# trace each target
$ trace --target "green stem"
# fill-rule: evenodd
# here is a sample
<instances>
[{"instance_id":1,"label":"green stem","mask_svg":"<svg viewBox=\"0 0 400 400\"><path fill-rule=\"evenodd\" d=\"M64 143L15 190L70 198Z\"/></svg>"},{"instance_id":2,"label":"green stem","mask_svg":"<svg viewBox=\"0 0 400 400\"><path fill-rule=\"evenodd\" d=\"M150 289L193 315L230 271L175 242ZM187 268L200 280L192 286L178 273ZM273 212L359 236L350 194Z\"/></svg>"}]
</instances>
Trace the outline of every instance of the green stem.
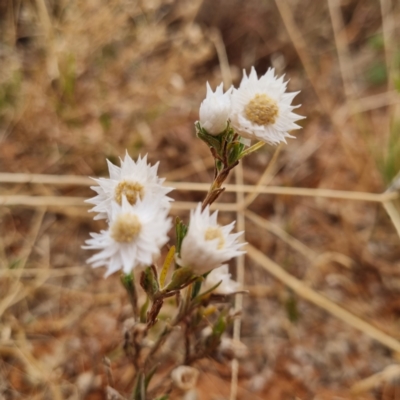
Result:
<instances>
[{"instance_id":1,"label":"green stem","mask_svg":"<svg viewBox=\"0 0 400 400\"><path fill-rule=\"evenodd\" d=\"M137 294L133 275L132 273L128 274L122 274L120 278L122 283L124 287L127 292L133 311L133 316L134 314L135 321L137 321L139 315L138 302Z\"/></svg>"}]
</instances>

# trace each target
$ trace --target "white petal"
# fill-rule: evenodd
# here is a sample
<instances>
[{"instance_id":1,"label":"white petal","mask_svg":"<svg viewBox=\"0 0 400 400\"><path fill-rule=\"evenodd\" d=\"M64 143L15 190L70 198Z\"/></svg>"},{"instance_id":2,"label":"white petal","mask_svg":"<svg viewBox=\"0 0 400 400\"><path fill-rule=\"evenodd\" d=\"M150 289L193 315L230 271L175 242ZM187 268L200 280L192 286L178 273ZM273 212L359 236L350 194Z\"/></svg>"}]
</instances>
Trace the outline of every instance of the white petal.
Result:
<instances>
[{"instance_id":1,"label":"white petal","mask_svg":"<svg viewBox=\"0 0 400 400\"><path fill-rule=\"evenodd\" d=\"M245 71L239 88L232 91L231 100L231 109L230 118L232 127L242 136L249 139L257 139L272 144L277 144L281 142L286 142L286 137L291 137L288 132L294 129L299 129L299 125L292 123L303 118L303 117L293 113L292 111L297 106L291 106L291 102L298 92L286 93L287 82L283 81L284 77L276 78L274 68L269 68L263 76L259 78L253 66L248 77ZM254 122L247 119L245 110L250 101L260 94L264 94L276 102L278 109L278 118L273 123L264 125L259 125Z\"/></svg>"}]
</instances>

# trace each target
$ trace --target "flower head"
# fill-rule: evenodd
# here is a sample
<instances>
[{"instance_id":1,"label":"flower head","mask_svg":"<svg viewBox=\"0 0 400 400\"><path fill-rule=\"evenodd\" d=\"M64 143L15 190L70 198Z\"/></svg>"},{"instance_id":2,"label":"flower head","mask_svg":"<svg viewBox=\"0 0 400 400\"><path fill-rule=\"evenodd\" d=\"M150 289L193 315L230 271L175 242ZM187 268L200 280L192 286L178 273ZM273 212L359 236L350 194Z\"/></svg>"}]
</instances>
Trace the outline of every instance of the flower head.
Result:
<instances>
[{"instance_id":1,"label":"flower head","mask_svg":"<svg viewBox=\"0 0 400 400\"><path fill-rule=\"evenodd\" d=\"M171 373L171 378L175 385L180 389L184 391L187 391L192 389L196 386L199 375L199 371L191 366L181 365L174 369Z\"/></svg>"},{"instance_id":2,"label":"flower head","mask_svg":"<svg viewBox=\"0 0 400 400\"><path fill-rule=\"evenodd\" d=\"M294 138L288 132L292 130L302 128L294 122L304 118L292 112L297 106L292 106L291 102L298 92L286 93L287 82L283 82L283 76L279 78L275 77L275 70L270 68L262 77L258 78L253 66L249 77L245 72L239 88L234 90L231 97L232 104L232 108L230 116L232 126L238 133L247 138L252 139L257 139L274 145L283 142L287 142L285 138L289 137Z\"/></svg>"},{"instance_id":3,"label":"flower head","mask_svg":"<svg viewBox=\"0 0 400 400\"><path fill-rule=\"evenodd\" d=\"M211 216L208 205L202 212L200 203L196 209L191 211L190 221L188 231L182 242L180 257L177 262L184 267L191 267L193 271L196 275L201 275L211 270L221 266L221 264L236 256L243 254L244 252L239 250L245 243L238 243L237 239L243 232L231 234L235 222L225 226L219 226L217 223L217 210Z\"/></svg>"},{"instance_id":4,"label":"flower head","mask_svg":"<svg viewBox=\"0 0 400 400\"><path fill-rule=\"evenodd\" d=\"M221 266L212 270L207 276L202 286L202 292L209 290L217 284L221 282L217 288L213 292L213 293L225 295L235 293L239 288L239 283L231 279L231 275L229 272L228 266L229 265L225 264Z\"/></svg>"},{"instance_id":5,"label":"flower head","mask_svg":"<svg viewBox=\"0 0 400 400\"><path fill-rule=\"evenodd\" d=\"M101 219L108 218L111 211L111 203L114 201L121 205L124 195L132 206L139 200L143 200L145 196L155 197L159 199L160 207L169 209L169 203L172 199L166 196L173 188L161 186L165 179L160 179L157 175L158 163L153 166L147 163L147 155L141 158L140 155L136 163L126 152L124 160L121 160L121 167L116 166L107 160L110 175L110 179L105 178L93 179L100 185L91 187L98 195L85 201L95 205L90 211L99 213L94 219Z\"/></svg>"},{"instance_id":6,"label":"flower head","mask_svg":"<svg viewBox=\"0 0 400 400\"><path fill-rule=\"evenodd\" d=\"M200 122L201 126L211 135L218 135L226 129L229 116L231 109L231 105L230 96L233 89L229 89L227 92L223 93L223 86L222 82L216 89L214 93L207 82L207 93L206 97L201 104L199 112Z\"/></svg>"},{"instance_id":7,"label":"flower head","mask_svg":"<svg viewBox=\"0 0 400 400\"><path fill-rule=\"evenodd\" d=\"M86 241L85 249L100 250L97 254L93 255L88 261L94 267L106 266L108 269L106 276L107 276L121 269L126 273L130 273L132 269L138 266L147 266L152 264L154 258L159 255L161 247L168 242L168 238L167 233L171 226L171 221L167 216L168 210L159 207L158 199L154 198L146 198L145 202L140 199L132 206L124 194L120 205L114 200L111 204L111 210L108 230L104 230L99 233L91 233L92 238Z\"/></svg>"}]
</instances>

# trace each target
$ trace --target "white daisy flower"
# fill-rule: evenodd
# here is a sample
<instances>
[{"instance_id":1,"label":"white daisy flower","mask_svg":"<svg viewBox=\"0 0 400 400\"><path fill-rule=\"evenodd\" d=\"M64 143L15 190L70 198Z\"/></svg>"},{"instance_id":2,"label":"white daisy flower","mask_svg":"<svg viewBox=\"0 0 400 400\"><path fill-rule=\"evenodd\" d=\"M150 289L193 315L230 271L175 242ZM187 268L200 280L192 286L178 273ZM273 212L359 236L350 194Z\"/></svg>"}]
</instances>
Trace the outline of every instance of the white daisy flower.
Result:
<instances>
[{"instance_id":1,"label":"white daisy flower","mask_svg":"<svg viewBox=\"0 0 400 400\"><path fill-rule=\"evenodd\" d=\"M211 216L208 205L202 212L200 203L196 209L191 211L190 221L188 231L182 242L180 257L177 261L182 267L191 267L195 275L202 275L211 270L221 266L221 264L236 256L243 254L244 252L239 250L245 243L237 243L237 239L243 232L231 234L235 222L225 226L219 226L217 223L217 210Z\"/></svg>"},{"instance_id":2,"label":"white daisy flower","mask_svg":"<svg viewBox=\"0 0 400 400\"><path fill-rule=\"evenodd\" d=\"M90 211L99 213L93 219L101 219L108 218L111 208L111 202L116 201L120 206L122 201L124 195L130 204L134 205L138 199L143 200L145 196L157 197L160 201L161 207L169 209L169 202L173 200L165 195L174 188L161 186L165 179L160 179L157 175L158 163L153 166L147 163L147 155L142 158L139 156L137 162L133 161L127 152L123 161L121 158L121 167L116 166L107 160L110 175L110 179L105 178L93 179L100 185L91 187L98 195L85 201L95 205Z\"/></svg>"},{"instance_id":3,"label":"white daisy flower","mask_svg":"<svg viewBox=\"0 0 400 400\"><path fill-rule=\"evenodd\" d=\"M223 93L223 86L222 82L216 89L214 93L207 81L207 92L206 97L200 105L199 116L201 125L209 134L214 135L220 134L226 129L229 116L231 109L231 101L230 99L232 88L227 91L228 92Z\"/></svg>"},{"instance_id":4,"label":"white daisy flower","mask_svg":"<svg viewBox=\"0 0 400 400\"><path fill-rule=\"evenodd\" d=\"M227 264L226 264L214 269L208 274L205 280L202 285L202 292L209 290L217 284L221 282L217 288L212 293L227 295L225 294L231 294L237 292L239 288L239 283L231 279L231 274L229 273L229 269Z\"/></svg>"},{"instance_id":5,"label":"white daisy flower","mask_svg":"<svg viewBox=\"0 0 400 400\"><path fill-rule=\"evenodd\" d=\"M232 127L241 135L250 139L255 139L269 143L273 145L286 141L287 137L294 138L288 132L292 130L302 128L294 122L304 118L292 112L292 110L300 106L291 106L292 99L300 92L285 93L287 85L283 80L283 76L279 78L275 77L275 70L270 68L262 77L258 78L253 66L250 75L246 75L245 71L239 88L234 90L231 97L232 105L232 110L230 116Z\"/></svg>"},{"instance_id":6,"label":"white daisy flower","mask_svg":"<svg viewBox=\"0 0 400 400\"><path fill-rule=\"evenodd\" d=\"M125 195L122 195L122 204L120 205L114 201L111 204L111 210L109 228L98 233L90 233L92 238L86 241L87 246L83 246L83 248L93 250L101 250L86 261L94 267L106 266L108 269L106 277L120 269L129 274L136 266L148 266L152 264L155 257L159 256L161 247L167 243L168 239L167 234L171 226L171 220L167 216L168 211L159 207L159 201L155 198L148 198L144 201L138 199L134 205L130 204Z\"/></svg>"}]
</instances>

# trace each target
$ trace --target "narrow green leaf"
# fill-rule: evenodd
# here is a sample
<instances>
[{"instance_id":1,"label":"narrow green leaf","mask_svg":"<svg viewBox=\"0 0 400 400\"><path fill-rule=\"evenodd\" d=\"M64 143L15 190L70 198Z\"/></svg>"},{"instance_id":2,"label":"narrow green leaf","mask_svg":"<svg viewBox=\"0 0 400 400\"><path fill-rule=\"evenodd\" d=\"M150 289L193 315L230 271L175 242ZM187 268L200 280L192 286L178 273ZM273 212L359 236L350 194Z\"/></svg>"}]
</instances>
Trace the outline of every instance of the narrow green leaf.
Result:
<instances>
[{"instance_id":1,"label":"narrow green leaf","mask_svg":"<svg viewBox=\"0 0 400 400\"><path fill-rule=\"evenodd\" d=\"M225 320L224 315L221 314L218 319L213 328L213 335L220 337L225 331L226 327L226 323Z\"/></svg>"},{"instance_id":2,"label":"narrow green leaf","mask_svg":"<svg viewBox=\"0 0 400 400\"><path fill-rule=\"evenodd\" d=\"M166 288L166 291L176 290L189 281L193 276L193 272L191 268L189 267L184 267L177 269L172 276L171 281Z\"/></svg>"},{"instance_id":3,"label":"narrow green leaf","mask_svg":"<svg viewBox=\"0 0 400 400\"><path fill-rule=\"evenodd\" d=\"M140 322L142 323L146 323L147 319L147 312L150 302L150 300L148 296L147 297L145 302L140 309Z\"/></svg>"},{"instance_id":4,"label":"narrow green leaf","mask_svg":"<svg viewBox=\"0 0 400 400\"><path fill-rule=\"evenodd\" d=\"M181 246L183 239L186 235L188 227L185 225L179 217L177 217L175 221L176 239L176 253L179 254L180 254Z\"/></svg>"},{"instance_id":5,"label":"narrow green leaf","mask_svg":"<svg viewBox=\"0 0 400 400\"><path fill-rule=\"evenodd\" d=\"M171 264L174 258L175 252L175 246L172 246L169 250L169 251L166 257L161 271L159 281L160 279L160 284L161 290L164 286L166 277L169 270Z\"/></svg>"},{"instance_id":6,"label":"narrow green leaf","mask_svg":"<svg viewBox=\"0 0 400 400\"><path fill-rule=\"evenodd\" d=\"M221 141L219 140L219 136L216 136L210 135L201 131L198 131L197 134L198 138L205 142L207 144L211 147L212 147L219 153L221 150Z\"/></svg>"},{"instance_id":7,"label":"narrow green leaf","mask_svg":"<svg viewBox=\"0 0 400 400\"><path fill-rule=\"evenodd\" d=\"M149 267L146 267L144 271L143 271L141 275L140 284L150 298L151 299L153 299L155 294L159 291L159 285L157 279L157 278L154 273L153 268Z\"/></svg>"},{"instance_id":8,"label":"narrow green leaf","mask_svg":"<svg viewBox=\"0 0 400 400\"><path fill-rule=\"evenodd\" d=\"M230 144L228 148L228 161L229 165L231 165L238 161L239 157L242 152L243 148L243 144L239 142L234 142Z\"/></svg>"},{"instance_id":9,"label":"narrow green leaf","mask_svg":"<svg viewBox=\"0 0 400 400\"><path fill-rule=\"evenodd\" d=\"M200 279L194 282L192 290L192 294L191 298L194 299L199 293L201 289L202 284L202 280Z\"/></svg>"}]
</instances>

